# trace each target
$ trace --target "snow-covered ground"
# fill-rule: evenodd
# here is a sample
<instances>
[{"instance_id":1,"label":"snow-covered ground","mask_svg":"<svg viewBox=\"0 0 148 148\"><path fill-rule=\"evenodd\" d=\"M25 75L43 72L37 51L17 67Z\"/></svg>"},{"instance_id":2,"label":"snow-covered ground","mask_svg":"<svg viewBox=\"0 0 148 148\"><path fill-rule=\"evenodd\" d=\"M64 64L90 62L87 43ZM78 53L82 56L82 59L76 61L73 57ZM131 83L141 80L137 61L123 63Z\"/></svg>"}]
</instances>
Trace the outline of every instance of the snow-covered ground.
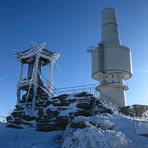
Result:
<instances>
[{"instance_id":1,"label":"snow-covered ground","mask_svg":"<svg viewBox=\"0 0 148 148\"><path fill-rule=\"evenodd\" d=\"M116 113L118 114L111 115L107 115L88 117L77 118L77 121L74 122L84 122L87 127L88 128L74 130L76 129L67 128L67 132L65 134L65 142L64 140L63 148L94 148L98 147L105 148L142 148L148 148L148 137L140 136L142 135L137 134L134 128L135 123L135 119ZM97 127L90 124L90 120L93 124L97 124L101 125L101 128L95 128ZM147 121L147 126L144 127L143 131L148 129L148 123Z\"/></svg>"},{"instance_id":2,"label":"snow-covered ground","mask_svg":"<svg viewBox=\"0 0 148 148\"><path fill-rule=\"evenodd\" d=\"M74 129L72 132L72 129L67 127L66 131L38 132L31 128L19 129L6 128L4 124L0 123L0 148L61 148L59 147L68 148L101 148L99 147L106 148L119 148L117 147L124 148L148 148L148 137L140 136L142 135L136 134L136 133L134 129L135 122L132 118L116 113L118 114L108 115L110 114L104 115L98 116L98 115L90 117L76 117L78 122L82 121L88 125L86 128L78 129ZM90 125L90 121L96 124L100 124L102 128L95 128L97 127Z\"/></svg>"},{"instance_id":3,"label":"snow-covered ground","mask_svg":"<svg viewBox=\"0 0 148 148\"><path fill-rule=\"evenodd\" d=\"M148 148L148 137L141 136L141 135L137 133L137 127L135 130L135 124L136 120L132 120L134 119L123 115L114 115L116 116L109 117L109 120L116 125L114 128L115 131L120 131L127 136L125 137L130 140L130 144L129 147L135 148L139 148L143 147L144 148ZM147 123L147 127L145 127L145 130L144 128L143 131L144 130L148 131L148 120ZM140 128L142 131L142 128L144 127L142 127Z\"/></svg>"},{"instance_id":4,"label":"snow-covered ground","mask_svg":"<svg viewBox=\"0 0 148 148\"><path fill-rule=\"evenodd\" d=\"M29 128L24 129L20 129L6 128L4 124L0 123L0 148L59 148L61 144L60 139L61 141L61 135L62 137L63 133L62 131L44 132L38 132L33 129Z\"/></svg>"},{"instance_id":5,"label":"snow-covered ground","mask_svg":"<svg viewBox=\"0 0 148 148\"><path fill-rule=\"evenodd\" d=\"M64 95L54 98L52 102L48 106L44 108L42 117L47 117L52 120L48 123L49 127L54 123L56 128L51 129L47 132L42 132L36 131L37 127L31 128L25 124L21 124L21 127L25 127L22 129L6 128L5 123L0 123L0 148L142 148L148 148L148 131L148 113L146 113L143 119L134 118L126 116L118 112L118 109L114 106L104 101L95 99L90 95L83 92L76 95ZM65 120L57 122L58 117L65 117L69 121L62 124ZM50 130L65 129L66 126L66 130L60 131L52 131ZM50 113L54 113L57 111L58 114L54 116ZM84 108L88 106L92 104L92 108ZM84 114L87 110L91 114ZM35 120L32 121L33 125L36 125ZM29 115L29 112L26 112L26 115ZM69 113L73 113L71 117ZM84 113L82 114L74 114L76 113ZM46 129L46 124L43 124ZM25 121L26 123L25 119L21 119ZM145 120L144 122L140 120ZM92 103L92 99L94 102ZM62 126L62 128L58 127Z\"/></svg>"}]
</instances>

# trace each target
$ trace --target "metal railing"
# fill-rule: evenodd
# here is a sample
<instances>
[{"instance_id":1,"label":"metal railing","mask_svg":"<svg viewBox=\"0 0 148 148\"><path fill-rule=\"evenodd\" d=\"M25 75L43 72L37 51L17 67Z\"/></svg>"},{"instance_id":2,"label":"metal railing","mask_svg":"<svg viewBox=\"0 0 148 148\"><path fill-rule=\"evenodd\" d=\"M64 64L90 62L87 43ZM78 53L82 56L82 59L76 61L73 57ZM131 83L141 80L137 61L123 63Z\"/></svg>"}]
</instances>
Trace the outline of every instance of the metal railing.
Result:
<instances>
[{"instance_id":1,"label":"metal railing","mask_svg":"<svg viewBox=\"0 0 148 148\"><path fill-rule=\"evenodd\" d=\"M87 85L83 85L71 87L67 87L58 89L55 90L57 96L63 94L74 94L82 92L87 92L93 94L96 98L100 99L113 106L116 106L118 108L124 107L122 105L113 98L111 97L107 94L100 90L98 91L96 91L96 86L98 85L94 84L89 84Z\"/></svg>"},{"instance_id":2,"label":"metal railing","mask_svg":"<svg viewBox=\"0 0 148 148\"><path fill-rule=\"evenodd\" d=\"M143 136L147 136L148 138L148 120L143 120L145 121L139 120L134 120L134 130L135 134L142 135Z\"/></svg>"},{"instance_id":3,"label":"metal railing","mask_svg":"<svg viewBox=\"0 0 148 148\"><path fill-rule=\"evenodd\" d=\"M74 94L82 92L86 92L93 93L94 95L94 91L97 91L95 89L96 85L94 84L87 84L89 85L84 85L69 87L67 87L56 89L53 91L57 94L55 95L68 94Z\"/></svg>"},{"instance_id":4,"label":"metal railing","mask_svg":"<svg viewBox=\"0 0 148 148\"><path fill-rule=\"evenodd\" d=\"M123 107L123 105L122 105L113 98L107 94L100 90L99 91L100 95L100 99L101 99L108 103L110 102L110 103L119 108Z\"/></svg>"},{"instance_id":5,"label":"metal railing","mask_svg":"<svg viewBox=\"0 0 148 148\"><path fill-rule=\"evenodd\" d=\"M75 94L83 92L85 92L89 93L93 95L97 98L100 99L113 106L117 106L115 107L120 108L123 106L113 98L111 97L107 94L100 90L101 91L96 91L96 86L98 85L94 84L89 84L87 85L82 85L70 87L66 87L57 89L53 89L53 92L54 96L58 96L64 94ZM28 102L24 103L20 103L23 105L28 105L29 108L30 103L26 103ZM44 89L44 90L47 94L48 91Z\"/></svg>"},{"instance_id":6,"label":"metal railing","mask_svg":"<svg viewBox=\"0 0 148 148\"><path fill-rule=\"evenodd\" d=\"M26 79L19 80L17 83L17 88L21 87L25 85L29 85L31 80L32 79L30 79L24 78Z\"/></svg>"},{"instance_id":7,"label":"metal railing","mask_svg":"<svg viewBox=\"0 0 148 148\"><path fill-rule=\"evenodd\" d=\"M4 116L0 116L0 123L6 123L6 117Z\"/></svg>"}]
</instances>

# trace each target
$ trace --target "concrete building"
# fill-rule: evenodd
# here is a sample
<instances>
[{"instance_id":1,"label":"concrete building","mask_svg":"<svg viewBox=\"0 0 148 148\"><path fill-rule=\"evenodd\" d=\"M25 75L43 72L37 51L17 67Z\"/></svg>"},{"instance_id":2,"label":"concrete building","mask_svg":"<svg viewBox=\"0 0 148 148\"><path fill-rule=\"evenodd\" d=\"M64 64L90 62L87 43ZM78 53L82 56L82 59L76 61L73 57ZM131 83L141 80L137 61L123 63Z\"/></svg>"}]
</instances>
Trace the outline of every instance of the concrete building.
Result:
<instances>
[{"instance_id":1,"label":"concrete building","mask_svg":"<svg viewBox=\"0 0 148 148\"><path fill-rule=\"evenodd\" d=\"M125 91L128 90L128 86L123 81L129 79L132 75L131 54L130 50L128 47L121 45L119 36L117 20L115 10L112 8L107 8L103 10L102 17L102 27L101 40L98 45L99 46L95 48L91 51L92 57L92 78L101 82L100 83L99 85L96 89L101 92L109 96L111 102L119 106L125 106L126 104L126 100Z\"/></svg>"}]
</instances>

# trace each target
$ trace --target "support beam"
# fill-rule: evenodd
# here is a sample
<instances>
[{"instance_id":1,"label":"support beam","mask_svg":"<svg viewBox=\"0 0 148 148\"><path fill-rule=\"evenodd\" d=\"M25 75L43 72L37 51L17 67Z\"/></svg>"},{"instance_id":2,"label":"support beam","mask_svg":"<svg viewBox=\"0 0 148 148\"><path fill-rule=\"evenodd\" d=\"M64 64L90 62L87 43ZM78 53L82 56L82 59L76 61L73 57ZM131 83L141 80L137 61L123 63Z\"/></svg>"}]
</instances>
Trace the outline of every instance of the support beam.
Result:
<instances>
[{"instance_id":1,"label":"support beam","mask_svg":"<svg viewBox=\"0 0 148 148\"><path fill-rule=\"evenodd\" d=\"M49 78L49 91L52 95L53 85L53 69L54 61L52 59L50 62L50 71L49 75L50 73Z\"/></svg>"},{"instance_id":2,"label":"support beam","mask_svg":"<svg viewBox=\"0 0 148 148\"><path fill-rule=\"evenodd\" d=\"M39 60L40 56L38 52L36 55L36 58L34 67L33 80L33 87L34 85L33 91L34 89L34 94L32 102L32 111L34 114L35 108L36 99L37 95L38 83L37 79L38 77L38 65L39 67L38 63L39 65Z\"/></svg>"},{"instance_id":3,"label":"support beam","mask_svg":"<svg viewBox=\"0 0 148 148\"><path fill-rule=\"evenodd\" d=\"M20 61L20 82L22 79L22 77L23 65L22 61Z\"/></svg>"}]
</instances>

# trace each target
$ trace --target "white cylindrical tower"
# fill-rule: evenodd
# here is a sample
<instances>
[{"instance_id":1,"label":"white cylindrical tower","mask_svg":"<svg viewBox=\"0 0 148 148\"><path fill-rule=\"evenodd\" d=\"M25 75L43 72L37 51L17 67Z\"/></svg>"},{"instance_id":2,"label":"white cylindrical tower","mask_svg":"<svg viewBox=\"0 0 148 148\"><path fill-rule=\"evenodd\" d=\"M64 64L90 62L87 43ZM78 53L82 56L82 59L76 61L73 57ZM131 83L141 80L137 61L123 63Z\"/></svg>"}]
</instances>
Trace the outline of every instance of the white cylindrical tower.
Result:
<instances>
[{"instance_id":1,"label":"white cylindrical tower","mask_svg":"<svg viewBox=\"0 0 148 148\"><path fill-rule=\"evenodd\" d=\"M111 102L114 103L116 102L116 105L125 106L125 90L128 90L128 87L124 84L124 80L129 79L132 75L131 57L131 53L129 48L121 45L120 42L118 30L118 25L117 23L115 10L112 8L107 8L103 10L102 23L102 28L101 41L98 46L98 47L92 50L92 78L100 81L100 85L96 88L97 90L102 92L112 98Z\"/></svg>"}]
</instances>

